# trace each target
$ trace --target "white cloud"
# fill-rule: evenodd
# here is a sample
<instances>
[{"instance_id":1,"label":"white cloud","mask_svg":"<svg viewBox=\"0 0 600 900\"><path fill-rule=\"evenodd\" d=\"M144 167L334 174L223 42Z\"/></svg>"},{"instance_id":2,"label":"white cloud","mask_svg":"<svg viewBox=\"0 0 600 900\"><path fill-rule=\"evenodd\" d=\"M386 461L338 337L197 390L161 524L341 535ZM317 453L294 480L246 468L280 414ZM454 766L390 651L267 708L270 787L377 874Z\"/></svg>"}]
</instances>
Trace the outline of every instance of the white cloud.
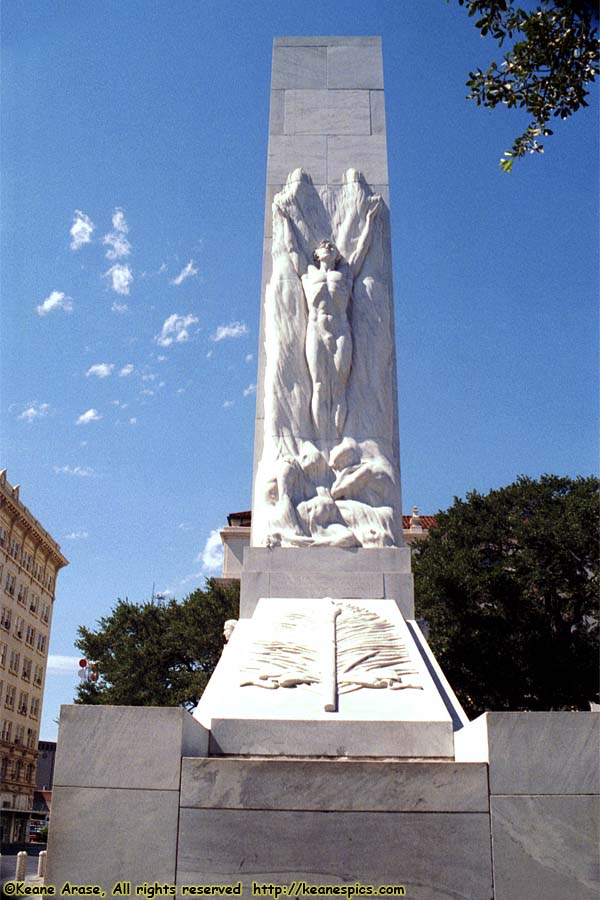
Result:
<instances>
[{"instance_id":1,"label":"white cloud","mask_svg":"<svg viewBox=\"0 0 600 900\"><path fill-rule=\"evenodd\" d=\"M129 363L122 367L119 372L119 377L126 377L132 374L134 370L133 364Z\"/></svg>"},{"instance_id":2,"label":"white cloud","mask_svg":"<svg viewBox=\"0 0 600 900\"><path fill-rule=\"evenodd\" d=\"M216 342L220 341L227 338L237 338L247 334L249 330L245 323L236 321L226 325L220 325L211 339Z\"/></svg>"},{"instance_id":3,"label":"white cloud","mask_svg":"<svg viewBox=\"0 0 600 900\"><path fill-rule=\"evenodd\" d=\"M128 305L125 303L121 303L114 301L110 310L118 314L122 314L128 311Z\"/></svg>"},{"instance_id":4,"label":"white cloud","mask_svg":"<svg viewBox=\"0 0 600 900\"><path fill-rule=\"evenodd\" d=\"M185 280L198 274L198 269L194 265L194 261L191 259L178 275L169 283L175 285L179 285Z\"/></svg>"},{"instance_id":5,"label":"white cloud","mask_svg":"<svg viewBox=\"0 0 600 900\"><path fill-rule=\"evenodd\" d=\"M156 380L158 376L154 373L146 373L141 376L142 383L143 382L151 382Z\"/></svg>"},{"instance_id":6,"label":"white cloud","mask_svg":"<svg viewBox=\"0 0 600 900\"><path fill-rule=\"evenodd\" d=\"M109 247L106 253L106 258L112 261L128 256L131 251L131 244L125 236L129 230L122 208L116 208L112 218L113 231L106 234L103 239L103 244Z\"/></svg>"},{"instance_id":7,"label":"white cloud","mask_svg":"<svg viewBox=\"0 0 600 900\"><path fill-rule=\"evenodd\" d=\"M48 657L47 668L47 674L68 674L74 676L79 668L79 661L81 657L77 656L57 655L51 653Z\"/></svg>"},{"instance_id":8,"label":"white cloud","mask_svg":"<svg viewBox=\"0 0 600 900\"><path fill-rule=\"evenodd\" d=\"M38 305L36 309L39 316L44 316L53 311L59 309L70 313L73 309L73 304L72 299L63 292L53 290L45 299L42 304Z\"/></svg>"},{"instance_id":9,"label":"white cloud","mask_svg":"<svg viewBox=\"0 0 600 900\"><path fill-rule=\"evenodd\" d=\"M77 425L87 424L91 422L100 420L102 417L95 408L91 408L79 416L76 422Z\"/></svg>"},{"instance_id":10,"label":"white cloud","mask_svg":"<svg viewBox=\"0 0 600 900\"><path fill-rule=\"evenodd\" d=\"M123 295L128 295L130 291L130 286L133 280L133 275L131 270L127 264L116 264L104 273L104 277L110 277L112 289L117 293ZM115 305L112 309L119 312L126 311L119 308L115 310Z\"/></svg>"},{"instance_id":11,"label":"white cloud","mask_svg":"<svg viewBox=\"0 0 600 900\"><path fill-rule=\"evenodd\" d=\"M48 413L50 408L48 403L40 403L36 401L33 401L30 406L23 410L18 417L21 420L27 421L28 423L32 423L35 419L45 417Z\"/></svg>"},{"instance_id":12,"label":"white cloud","mask_svg":"<svg viewBox=\"0 0 600 900\"><path fill-rule=\"evenodd\" d=\"M189 340L189 327L199 321L197 317L191 314L184 316L174 313L167 318L164 323L160 334L155 337L156 342L161 346L167 347L175 343L181 343Z\"/></svg>"},{"instance_id":13,"label":"white cloud","mask_svg":"<svg viewBox=\"0 0 600 900\"><path fill-rule=\"evenodd\" d=\"M63 466L54 466L53 469L56 474L66 474L81 477L93 477L95 473L92 468L85 466L75 466L65 465Z\"/></svg>"},{"instance_id":14,"label":"white cloud","mask_svg":"<svg viewBox=\"0 0 600 900\"><path fill-rule=\"evenodd\" d=\"M101 379L107 378L111 375L114 368L114 364L102 363L90 366L86 373L86 377L93 375Z\"/></svg>"},{"instance_id":15,"label":"white cloud","mask_svg":"<svg viewBox=\"0 0 600 900\"><path fill-rule=\"evenodd\" d=\"M162 362L166 360L168 358L164 355L159 355L155 358L157 358L157 361Z\"/></svg>"},{"instance_id":16,"label":"white cloud","mask_svg":"<svg viewBox=\"0 0 600 900\"><path fill-rule=\"evenodd\" d=\"M144 396L154 396L155 392L151 389L145 388L139 393Z\"/></svg>"},{"instance_id":17,"label":"white cloud","mask_svg":"<svg viewBox=\"0 0 600 900\"><path fill-rule=\"evenodd\" d=\"M177 525L178 529L184 531L188 531L193 530L193 525L189 523L185 522L182 522Z\"/></svg>"},{"instance_id":18,"label":"white cloud","mask_svg":"<svg viewBox=\"0 0 600 900\"><path fill-rule=\"evenodd\" d=\"M75 210L72 226L70 230L71 240L70 248L74 251L78 250L83 245L91 242L93 232L95 227L93 222L86 214L79 210Z\"/></svg>"},{"instance_id":19,"label":"white cloud","mask_svg":"<svg viewBox=\"0 0 600 900\"><path fill-rule=\"evenodd\" d=\"M252 361L254 357L252 353L250 353L245 356L245 362L248 363L252 362Z\"/></svg>"},{"instance_id":20,"label":"white cloud","mask_svg":"<svg viewBox=\"0 0 600 900\"><path fill-rule=\"evenodd\" d=\"M89 533L83 529L82 531L74 531L69 533L65 535L65 540L85 540L89 537Z\"/></svg>"},{"instance_id":21,"label":"white cloud","mask_svg":"<svg viewBox=\"0 0 600 900\"><path fill-rule=\"evenodd\" d=\"M255 383L248 385L243 391L243 395L246 397L256 393L256 391L257 385Z\"/></svg>"},{"instance_id":22,"label":"white cloud","mask_svg":"<svg viewBox=\"0 0 600 900\"><path fill-rule=\"evenodd\" d=\"M234 401L230 400L226 400L223 404L223 408L226 409L232 408L234 405Z\"/></svg>"},{"instance_id":23,"label":"white cloud","mask_svg":"<svg viewBox=\"0 0 600 900\"><path fill-rule=\"evenodd\" d=\"M138 424L137 423L137 417L131 417L129 420L129 424L132 425Z\"/></svg>"},{"instance_id":24,"label":"white cloud","mask_svg":"<svg viewBox=\"0 0 600 900\"><path fill-rule=\"evenodd\" d=\"M205 572L212 572L220 570L223 564L223 548L218 528L211 531L203 549L199 554L196 561L202 562L202 565Z\"/></svg>"}]
</instances>

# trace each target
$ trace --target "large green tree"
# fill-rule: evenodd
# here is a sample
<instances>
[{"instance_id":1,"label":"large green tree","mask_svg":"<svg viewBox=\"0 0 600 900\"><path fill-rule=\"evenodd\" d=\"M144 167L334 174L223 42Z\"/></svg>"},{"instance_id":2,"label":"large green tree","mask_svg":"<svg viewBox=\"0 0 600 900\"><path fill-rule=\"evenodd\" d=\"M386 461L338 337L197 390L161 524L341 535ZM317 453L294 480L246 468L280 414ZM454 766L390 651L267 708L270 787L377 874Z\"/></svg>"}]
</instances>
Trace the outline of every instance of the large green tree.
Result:
<instances>
[{"instance_id":1,"label":"large green tree","mask_svg":"<svg viewBox=\"0 0 600 900\"><path fill-rule=\"evenodd\" d=\"M78 687L76 702L90 704L181 706L191 709L196 705L219 659L223 646L223 624L227 619L238 618L239 590L236 586L224 586L209 578L205 590L196 590L179 602L175 600L137 604L120 599L109 616L100 619L95 630L80 626L76 645L85 658L97 662L99 679L95 682L85 681Z\"/></svg>"},{"instance_id":2,"label":"large green tree","mask_svg":"<svg viewBox=\"0 0 600 900\"><path fill-rule=\"evenodd\" d=\"M599 43L597 37L598 6L595 0L541 0L532 8L524 9L512 0L458 0L459 4L467 7L469 16L476 17L475 25L483 37L490 35L502 48L507 41L512 43L499 64L493 60L485 72L478 68L469 74L467 85L470 90L468 97L480 105L493 108L499 105L526 110L531 120L524 132L516 138L511 149L506 151L500 162L501 169L509 173L516 159L526 154L543 152L543 144L538 140L553 133L549 126L554 118L566 119L581 107L587 106L588 86L599 73Z\"/></svg>"},{"instance_id":3,"label":"large green tree","mask_svg":"<svg viewBox=\"0 0 600 900\"><path fill-rule=\"evenodd\" d=\"M588 709L589 700L597 700L599 645L599 562L598 555L600 482L594 477L572 479L545 475L539 480L522 477L510 486L482 495L474 491L437 516L437 523L416 553L414 563L417 613L430 623L430 644L440 664L469 715L489 710Z\"/></svg>"}]
</instances>

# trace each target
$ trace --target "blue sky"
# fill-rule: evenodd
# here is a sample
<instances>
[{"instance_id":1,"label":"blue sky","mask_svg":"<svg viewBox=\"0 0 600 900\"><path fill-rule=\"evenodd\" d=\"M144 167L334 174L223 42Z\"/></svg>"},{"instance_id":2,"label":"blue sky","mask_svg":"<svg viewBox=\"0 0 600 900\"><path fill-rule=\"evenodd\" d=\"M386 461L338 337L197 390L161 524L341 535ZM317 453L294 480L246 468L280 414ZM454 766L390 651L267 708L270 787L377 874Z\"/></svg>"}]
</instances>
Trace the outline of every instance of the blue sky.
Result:
<instances>
[{"instance_id":1,"label":"blue sky","mask_svg":"<svg viewBox=\"0 0 600 900\"><path fill-rule=\"evenodd\" d=\"M153 588L181 597L218 571L218 555L205 549L230 512L249 508L250 500L271 47L274 34L383 34L394 262L401 448L404 506L432 514L473 488L485 492L527 473L590 474L597 466L597 90L588 109L557 126L544 155L517 163L511 176L501 173L497 162L527 121L520 112L484 110L465 100L468 71L491 60L496 45L480 37L456 1L312 3L164 0L5 2L3 6L2 203L2 465L32 511L58 540L71 564L59 575L41 737L53 739L59 704L70 702L77 682L74 643L78 624L91 626L121 598L149 600Z\"/></svg>"}]
</instances>

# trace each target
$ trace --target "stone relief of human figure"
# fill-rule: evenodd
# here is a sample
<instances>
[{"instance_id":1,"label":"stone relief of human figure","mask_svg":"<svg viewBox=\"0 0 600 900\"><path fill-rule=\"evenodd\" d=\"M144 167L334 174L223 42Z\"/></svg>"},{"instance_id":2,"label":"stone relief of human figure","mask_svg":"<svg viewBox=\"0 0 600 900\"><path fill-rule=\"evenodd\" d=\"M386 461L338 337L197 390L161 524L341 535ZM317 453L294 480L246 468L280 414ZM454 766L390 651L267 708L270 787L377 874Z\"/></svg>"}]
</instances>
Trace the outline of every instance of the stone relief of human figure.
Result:
<instances>
[{"instance_id":1,"label":"stone relief of human figure","mask_svg":"<svg viewBox=\"0 0 600 900\"><path fill-rule=\"evenodd\" d=\"M381 195L374 194L356 169L347 170L341 184L317 189L307 173L299 169L292 172L273 200L272 274L265 293L265 356L262 447L256 477L253 505L253 544L260 546L307 546L370 547L399 546L402 542L396 419L394 415L394 343L388 221Z\"/></svg>"},{"instance_id":2,"label":"stone relief of human figure","mask_svg":"<svg viewBox=\"0 0 600 900\"><path fill-rule=\"evenodd\" d=\"M371 241L374 222L382 206L382 197L372 194L364 226L353 251L346 261L332 241L323 239L313 251L313 262L303 274L300 269L300 257L294 232L284 200L276 198L275 205L283 218L289 253L301 282L308 311L308 318L305 341L306 358L312 382L311 412L317 435L325 437L341 437L348 412L346 389L352 363L353 346L351 325L348 316L354 282L359 274Z\"/></svg>"}]
</instances>

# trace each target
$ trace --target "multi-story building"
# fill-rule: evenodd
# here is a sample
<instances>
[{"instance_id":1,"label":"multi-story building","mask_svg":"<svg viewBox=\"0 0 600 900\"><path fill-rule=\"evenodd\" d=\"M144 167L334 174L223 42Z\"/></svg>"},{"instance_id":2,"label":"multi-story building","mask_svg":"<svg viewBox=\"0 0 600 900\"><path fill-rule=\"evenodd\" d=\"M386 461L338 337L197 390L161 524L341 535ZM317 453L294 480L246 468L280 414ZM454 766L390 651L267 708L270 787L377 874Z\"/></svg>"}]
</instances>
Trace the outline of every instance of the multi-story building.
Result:
<instances>
[{"instance_id":1,"label":"multi-story building","mask_svg":"<svg viewBox=\"0 0 600 900\"><path fill-rule=\"evenodd\" d=\"M0 472L0 796L1 828L0 839L4 844L27 841L35 786L39 731L57 572L68 563L57 543L19 499L19 485L13 486L7 480L6 469Z\"/></svg>"}]
</instances>

